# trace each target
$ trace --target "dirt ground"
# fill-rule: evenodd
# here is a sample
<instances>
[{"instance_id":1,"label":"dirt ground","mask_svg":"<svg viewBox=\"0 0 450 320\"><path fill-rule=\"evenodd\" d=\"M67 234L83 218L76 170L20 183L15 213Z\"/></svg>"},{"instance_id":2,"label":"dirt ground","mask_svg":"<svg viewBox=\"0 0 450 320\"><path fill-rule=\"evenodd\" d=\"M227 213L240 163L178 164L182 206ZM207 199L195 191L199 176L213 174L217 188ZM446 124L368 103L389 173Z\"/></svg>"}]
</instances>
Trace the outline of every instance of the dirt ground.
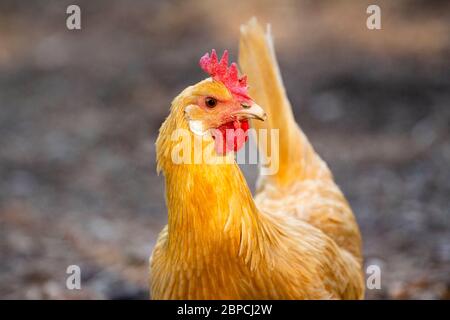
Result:
<instances>
[{"instance_id":1,"label":"dirt ground","mask_svg":"<svg viewBox=\"0 0 450 320\"><path fill-rule=\"evenodd\" d=\"M182 89L204 78L197 59L212 48L229 49L232 56L237 57L239 25L255 14L260 21L271 22L282 72L297 120L318 151L331 167L337 181L351 203L362 231L366 264L378 264L381 269L381 289L367 290L368 299L450 299L450 36L450 7L448 1L371 1L380 5L382 12L382 30L370 31L366 28L366 1L178 1L77 1L82 11L82 31L68 31L65 26L66 8L72 1L24 1L2 0L0 4L0 299L148 299L148 259L158 233L167 221L162 177L156 175L154 141L171 101ZM66 290L66 268L74 263L82 269L82 290ZM254 184L257 166L246 166L244 170L250 185Z\"/></svg>"}]
</instances>

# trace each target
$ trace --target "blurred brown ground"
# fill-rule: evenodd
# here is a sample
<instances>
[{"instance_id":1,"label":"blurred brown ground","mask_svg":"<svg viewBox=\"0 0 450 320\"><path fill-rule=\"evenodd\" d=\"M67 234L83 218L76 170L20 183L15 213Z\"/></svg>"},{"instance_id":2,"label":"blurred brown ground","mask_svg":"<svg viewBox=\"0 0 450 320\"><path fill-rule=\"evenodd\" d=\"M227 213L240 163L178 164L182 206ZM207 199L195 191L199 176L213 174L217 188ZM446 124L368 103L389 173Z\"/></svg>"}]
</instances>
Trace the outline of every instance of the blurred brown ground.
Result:
<instances>
[{"instance_id":1,"label":"blurred brown ground","mask_svg":"<svg viewBox=\"0 0 450 320\"><path fill-rule=\"evenodd\" d=\"M205 77L197 65L198 57L212 48L229 49L236 58L239 26L254 15L264 22L271 22L281 68L297 119L319 152L332 168L336 178L352 205L363 233L366 262L380 264L382 271L382 290L367 290L367 298L393 299L397 298L450 299L450 132L450 9L448 1L252 1L243 3L239 1L75 1L82 9L82 31L67 31L65 8L74 1L25 1L1 0L0 5L0 299L146 298L148 259L158 232L166 222L162 177L156 176L154 143L159 126L167 114L170 101L185 87ZM367 4L380 4L382 11L382 31L368 31L365 25ZM75 263L82 268L82 291L65 290L66 267ZM254 185L256 166L245 166L250 185Z\"/></svg>"}]
</instances>

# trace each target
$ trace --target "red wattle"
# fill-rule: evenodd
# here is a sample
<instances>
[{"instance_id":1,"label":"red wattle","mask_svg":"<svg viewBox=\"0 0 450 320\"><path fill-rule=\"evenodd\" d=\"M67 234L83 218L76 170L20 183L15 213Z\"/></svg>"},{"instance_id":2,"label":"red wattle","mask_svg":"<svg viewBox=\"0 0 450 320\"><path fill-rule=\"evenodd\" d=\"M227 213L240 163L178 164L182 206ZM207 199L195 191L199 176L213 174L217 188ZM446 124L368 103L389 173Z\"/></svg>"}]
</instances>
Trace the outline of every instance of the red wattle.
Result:
<instances>
[{"instance_id":1,"label":"red wattle","mask_svg":"<svg viewBox=\"0 0 450 320\"><path fill-rule=\"evenodd\" d=\"M215 142L215 148L217 153L222 154L232 151L236 152L242 148L242 147L248 139L248 133L249 125L248 120L235 120L224 124L219 127L214 136Z\"/></svg>"}]
</instances>

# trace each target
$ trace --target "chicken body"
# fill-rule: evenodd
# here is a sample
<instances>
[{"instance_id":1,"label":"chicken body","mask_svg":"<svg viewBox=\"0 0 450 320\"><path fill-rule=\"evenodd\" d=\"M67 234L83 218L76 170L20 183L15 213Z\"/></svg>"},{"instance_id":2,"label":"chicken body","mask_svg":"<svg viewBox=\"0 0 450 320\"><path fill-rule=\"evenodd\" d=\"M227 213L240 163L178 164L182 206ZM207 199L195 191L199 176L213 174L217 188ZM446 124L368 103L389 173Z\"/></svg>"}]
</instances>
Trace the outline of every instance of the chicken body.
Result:
<instances>
[{"instance_id":1,"label":"chicken body","mask_svg":"<svg viewBox=\"0 0 450 320\"><path fill-rule=\"evenodd\" d=\"M264 108L268 115L268 121L262 124L254 124L256 128L279 129L280 143L278 150L270 150L260 142L259 148L277 162L279 169L275 175L260 177L257 194L253 197L232 153L223 156L228 162L221 164L175 164L171 156L177 142L171 139L173 130L189 128L185 112L187 106L193 103L200 92L221 97L221 89L207 80L186 89L173 101L170 115L161 127L157 143L158 170L163 171L166 181L166 198L169 220L159 237L150 261L150 276L151 296L155 299L361 299L364 293L360 234L350 207L334 182L330 170L315 152L293 118L292 111L284 91L269 34L268 36L254 20L241 28L240 65L249 78L252 98ZM208 141L202 140L200 144L204 149ZM191 139L199 139L198 135L192 134Z\"/></svg>"},{"instance_id":2,"label":"chicken body","mask_svg":"<svg viewBox=\"0 0 450 320\"><path fill-rule=\"evenodd\" d=\"M362 264L361 247L361 236L352 211L341 191L334 182L332 174L326 164L314 150L307 138L295 121L290 103L286 95L276 59L269 26L266 33L253 17L248 24L241 26L240 53L239 60L242 70L246 73L251 84L250 93L254 100L264 107L269 119L263 123L252 123L258 129L278 129L280 143L277 150L270 150L271 143L259 143L258 148L271 157L271 161L278 162L279 170L277 174L269 176L260 176L256 198L258 205L266 211L289 215L299 218L318 228L334 240L339 247L348 251Z\"/></svg>"}]
</instances>

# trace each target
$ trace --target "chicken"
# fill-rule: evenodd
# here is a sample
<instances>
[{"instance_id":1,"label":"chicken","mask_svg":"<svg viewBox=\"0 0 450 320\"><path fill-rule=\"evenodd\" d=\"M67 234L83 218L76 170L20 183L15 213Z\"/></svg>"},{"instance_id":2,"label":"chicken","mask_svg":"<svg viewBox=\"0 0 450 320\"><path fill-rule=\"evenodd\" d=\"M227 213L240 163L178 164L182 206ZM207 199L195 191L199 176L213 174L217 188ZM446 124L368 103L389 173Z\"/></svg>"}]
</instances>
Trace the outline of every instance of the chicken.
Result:
<instances>
[{"instance_id":1,"label":"chicken","mask_svg":"<svg viewBox=\"0 0 450 320\"><path fill-rule=\"evenodd\" d=\"M150 260L150 286L152 299L362 299L364 294L360 234L351 210L327 166L316 153L296 123L282 83L270 35L265 33L254 19L241 28L239 63L243 72L247 73L250 86L248 91L246 76L238 77L236 63L229 66L227 52L219 62L215 51L200 58L200 65L211 77L185 89L173 100L169 115L161 127L156 144L158 170L164 173L168 214L168 223L159 236ZM258 141L259 150L277 164L278 171L271 175L261 175L254 198L235 160L235 152L243 146L249 135L249 121L257 129L279 129L279 146L271 141Z\"/></svg>"}]
</instances>

